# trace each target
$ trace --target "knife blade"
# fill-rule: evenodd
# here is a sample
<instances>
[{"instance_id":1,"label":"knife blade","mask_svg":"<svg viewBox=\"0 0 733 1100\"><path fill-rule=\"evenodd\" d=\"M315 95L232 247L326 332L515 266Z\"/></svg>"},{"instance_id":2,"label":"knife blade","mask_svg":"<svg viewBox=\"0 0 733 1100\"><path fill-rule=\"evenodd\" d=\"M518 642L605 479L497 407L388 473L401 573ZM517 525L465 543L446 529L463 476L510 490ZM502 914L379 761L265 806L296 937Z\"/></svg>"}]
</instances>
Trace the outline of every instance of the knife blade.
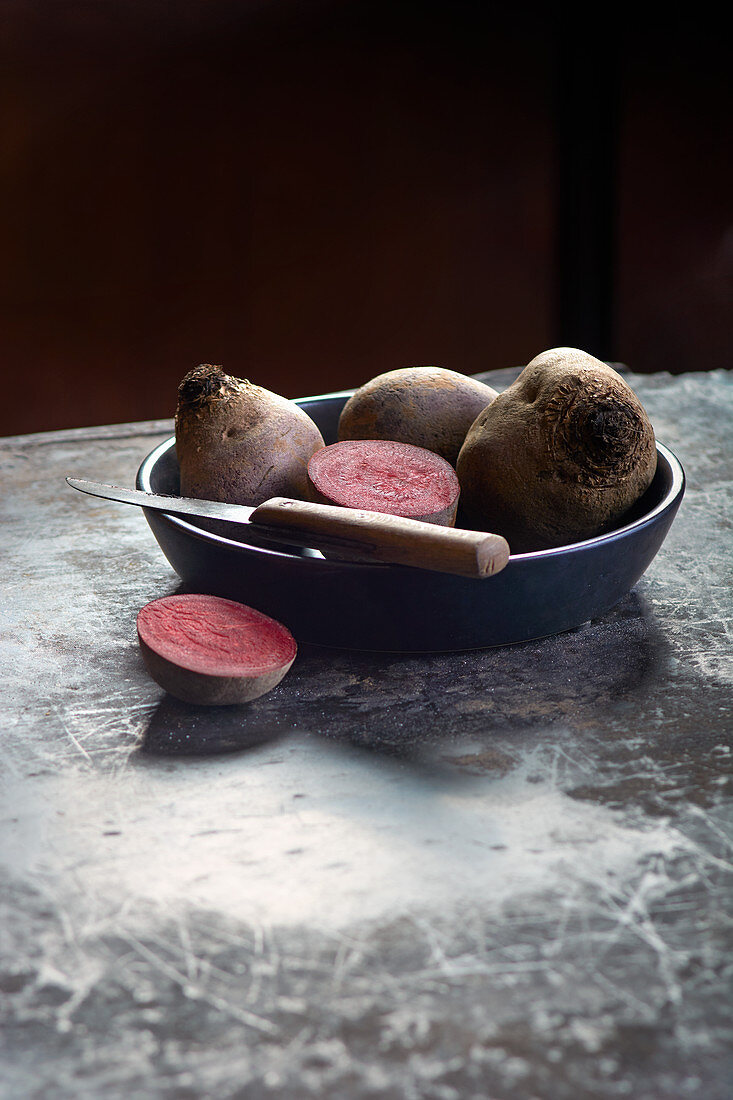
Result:
<instances>
[{"instance_id":1,"label":"knife blade","mask_svg":"<svg viewBox=\"0 0 733 1100\"><path fill-rule=\"evenodd\" d=\"M248 536L312 548L351 561L398 564L479 579L498 573L507 563L510 551L506 541L501 535L440 526L394 515L278 497L273 498L255 507L200 499L149 493L139 490L81 479L67 477L66 481L73 488L87 494L121 503L159 510L174 516L223 521L241 528L241 540L247 542Z\"/></svg>"}]
</instances>

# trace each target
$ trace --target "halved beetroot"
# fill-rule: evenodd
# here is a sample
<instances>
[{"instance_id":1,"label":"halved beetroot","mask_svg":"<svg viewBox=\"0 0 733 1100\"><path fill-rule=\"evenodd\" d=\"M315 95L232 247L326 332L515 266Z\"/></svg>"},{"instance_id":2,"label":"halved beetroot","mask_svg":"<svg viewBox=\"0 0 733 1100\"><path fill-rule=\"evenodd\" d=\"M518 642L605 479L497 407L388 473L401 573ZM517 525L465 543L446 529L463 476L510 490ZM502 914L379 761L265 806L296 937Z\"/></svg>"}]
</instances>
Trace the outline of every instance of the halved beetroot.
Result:
<instances>
[{"instance_id":1,"label":"halved beetroot","mask_svg":"<svg viewBox=\"0 0 733 1100\"><path fill-rule=\"evenodd\" d=\"M406 443L384 440L347 440L325 447L314 454L307 465L311 495L314 500L349 508L370 510L447 526L454 526L460 492L460 487L455 471L447 461L431 451Z\"/></svg>"},{"instance_id":2,"label":"halved beetroot","mask_svg":"<svg viewBox=\"0 0 733 1100\"><path fill-rule=\"evenodd\" d=\"M296 641L284 625L256 610L232 600L202 594L182 594L160 598L142 607L137 618L138 637L144 661L153 679L170 694L190 703L213 705L237 704L254 699L272 689L282 680L295 659L297 648Z\"/></svg>"}]
</instances>

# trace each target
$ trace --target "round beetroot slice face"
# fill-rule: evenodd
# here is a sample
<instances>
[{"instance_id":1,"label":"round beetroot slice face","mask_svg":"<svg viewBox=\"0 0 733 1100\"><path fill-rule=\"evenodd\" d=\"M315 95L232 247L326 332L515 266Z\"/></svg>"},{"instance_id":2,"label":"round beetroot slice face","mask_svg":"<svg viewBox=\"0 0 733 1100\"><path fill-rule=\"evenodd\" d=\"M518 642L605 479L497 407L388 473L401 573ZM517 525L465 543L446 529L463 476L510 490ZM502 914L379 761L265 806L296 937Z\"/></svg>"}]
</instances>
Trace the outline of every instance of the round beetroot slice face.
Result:
<instances>
[{"instance_id":1,"label":"round beetroot slice face","mask_svg":"<svg viewBox=\"0 0 733 1100\"><path fill-rule=\"evenodd\" d=\"M322 500L345 507L363 509L446 524L453 522L461 488L454 470L442 457L423 448L395 441L373 440L351 440L330 445L315 453L308 464L308 474L312 486Z\"/></svg>"},{"instance_id":2,"label":"round beetroot slice face","mask_svg":"<svg viewBox=\"0 0 733 1100\"><path fill-rule=\"evenodd\" d=\"M297 652L296 640L282 624L258 611L237 602L209 595L184 594L164 597L148 604L138 613L137 630L143 658L153 678L170 693L189 702L210 704L224 704L248 701L270 690L282 679L292 664Z\"/></svg>"}]
</instances>

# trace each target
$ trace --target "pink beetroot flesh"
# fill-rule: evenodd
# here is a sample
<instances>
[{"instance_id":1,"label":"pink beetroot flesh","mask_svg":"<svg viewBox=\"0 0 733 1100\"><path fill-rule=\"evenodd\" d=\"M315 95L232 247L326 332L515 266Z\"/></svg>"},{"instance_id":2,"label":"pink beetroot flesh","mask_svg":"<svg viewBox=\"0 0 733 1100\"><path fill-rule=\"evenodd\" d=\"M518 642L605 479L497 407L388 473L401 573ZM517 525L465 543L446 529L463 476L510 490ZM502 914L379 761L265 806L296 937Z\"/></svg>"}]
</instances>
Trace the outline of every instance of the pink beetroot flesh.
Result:
<instances>
[{"instance_id":1,"label":"pink beetroot flesh","mask_svg":"<svg viewBox=\"0 0 733 1100\"><path fill-rule=\"evenodd\" d=\"M258 611L234 601L207 595L183 594L164 597L146 605L138 614L137 624L139 637L154 653L183 669L214 677L252 677L289 665L294 660L297 648L294 638L282 624Z\"/></svg>"},{"instance_id":2,"label":"pink beetroot flesh","mask_svg":"<svg viewBox=\"0 0 733 1100\"><path fill-rule=\"evenodd\" d=\"M457 500L460 489L455 472L449 463L436 454L411 444L380 440L355 440L340 442L321 449L309 460L308 473L312 485L323 498L344 507L363 509L407 517L423 517L451 508Z\"/></svg>"}]
</instances>

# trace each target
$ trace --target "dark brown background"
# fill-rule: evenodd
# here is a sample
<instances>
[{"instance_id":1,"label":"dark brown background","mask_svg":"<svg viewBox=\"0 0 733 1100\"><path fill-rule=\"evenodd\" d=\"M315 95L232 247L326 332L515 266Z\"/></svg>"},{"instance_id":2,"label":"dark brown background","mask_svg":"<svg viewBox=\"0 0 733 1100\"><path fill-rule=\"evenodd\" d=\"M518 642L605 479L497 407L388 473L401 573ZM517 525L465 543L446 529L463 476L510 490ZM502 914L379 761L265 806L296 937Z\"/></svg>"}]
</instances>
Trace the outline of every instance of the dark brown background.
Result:
<instances>
[{"instance_id":1,"label":"dark brown background","mask_svg":"<svg viewBox=\"0 0 733 1100\"><path fill-rule=\"evenodd\" d=\"M574 344L642 371L730 367L733 240L729 62L724 34L698 8L688 22L640 25L637 10L620 8L585 27L548 12L550 5L443 2L297 0L99 0L77 3L0 0L2 93L0 346L5 398L0 407L0 434L171 416L180 376L200 361L222 362L226 369L290 396L353 386L384 370L415 363L439 363L467 373L522 363L550 345Z\"/></svg>"}]
</instances>

